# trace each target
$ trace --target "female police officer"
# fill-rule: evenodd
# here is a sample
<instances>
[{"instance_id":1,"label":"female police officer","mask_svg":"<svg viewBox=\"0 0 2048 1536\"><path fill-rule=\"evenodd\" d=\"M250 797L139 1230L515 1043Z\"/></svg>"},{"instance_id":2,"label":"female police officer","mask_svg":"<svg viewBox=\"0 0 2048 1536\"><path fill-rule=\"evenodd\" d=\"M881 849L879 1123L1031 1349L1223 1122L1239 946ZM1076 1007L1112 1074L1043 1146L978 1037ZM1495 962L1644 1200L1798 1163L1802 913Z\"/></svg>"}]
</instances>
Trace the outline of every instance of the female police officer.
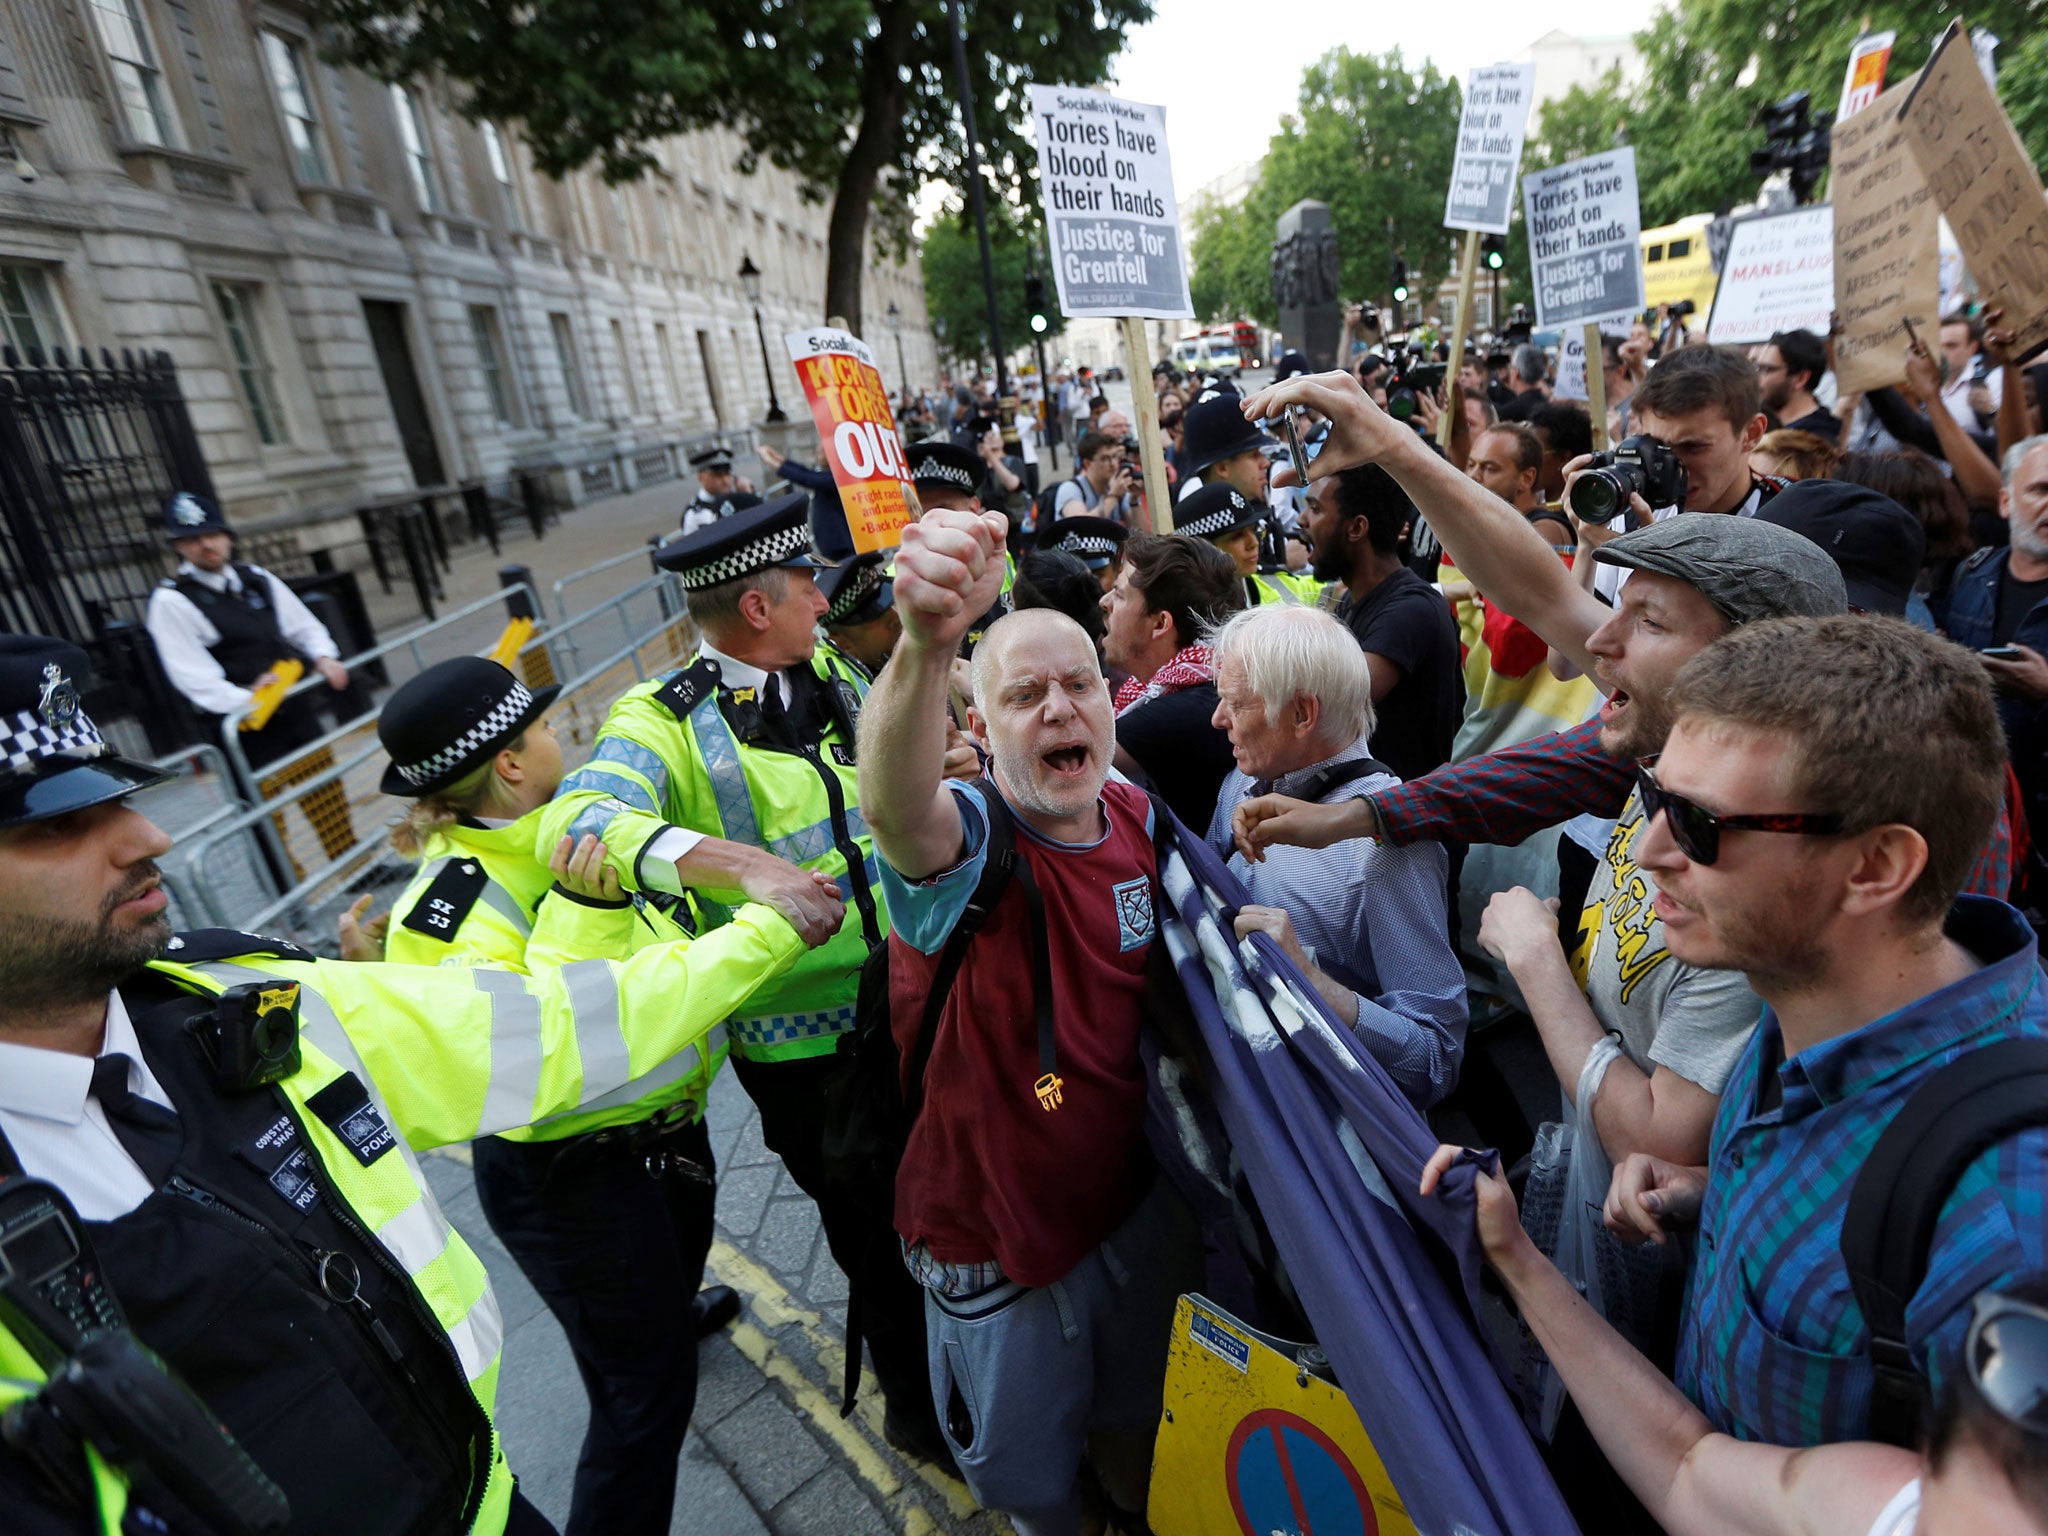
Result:
<instances>
[{"instance_id":1,"label":"female police officer","mask_svg":"<svg viewBox=\"0 0 2048 1536\"><path fill-rule=\"evenodd\" d=\"M591 1404L567 1530L571 1536L658 1536L670 1527L678 1458L696 1395L696 1339L735 1317L739 1298L727 1287L697 1290L713 1228L713 1155L703 1119L704 1094L726 1054L720 1026L687 1071L672 1063L612 1094L608 1103L473 1143L479 1201L491 1226L565 1330ZM689 933L655 903L625 899L595 837L537 850L539 814L561 783L564 762L547 711L559 689L526 690L503 665L463 656L434 666L396 690L381 713L378 732L392 759L383 790L413 802L392 841L421 867L392 909L384 958L391 962L436 966L500 965L523 970L556 959L620 958L648 944L687 939ZM575 953L551 957L534 951L535 913L557 877L552 901L576 903Z\"/></svg>"},{"instance_id":2,"label":"female police officer","mask_svg":"<svg viewBox=\"0 0 2048 1536\"><path fill-rule=\"evenodd\" d=\"M114 1454L105 1428L33 1409L49 1401L97 1342L130 1331L185 1381L287 1499L294 1533L528 1532L549 1528L516 1494L491 1420L502 1328L481 1262L441 1216L411 1149L459 1141L591 1106L678 1055L689 1072L715 1026L801 952L805 941L776 910L752 904L704 939L522 974L493 968L436 969L323 961L282 942L217 931L171 938L158 859L170 841L124 800L162 776L114 755L78 704L84 654L46 637L0 636L0 1176L0 1245L22 1233L3 1219L31 1196L43 1212L39 1266L0 1273L0 1403L11 1429L34 1421L41 1438L0 1437L0 1503L10 1535L180 1528L177 1512L152 1527L127 1507L152 1497L147 1435ZM32 1320L23 1288L53 1264L50 1295L90 1291L107 1305Z\"/></svg>"}]
</instances>

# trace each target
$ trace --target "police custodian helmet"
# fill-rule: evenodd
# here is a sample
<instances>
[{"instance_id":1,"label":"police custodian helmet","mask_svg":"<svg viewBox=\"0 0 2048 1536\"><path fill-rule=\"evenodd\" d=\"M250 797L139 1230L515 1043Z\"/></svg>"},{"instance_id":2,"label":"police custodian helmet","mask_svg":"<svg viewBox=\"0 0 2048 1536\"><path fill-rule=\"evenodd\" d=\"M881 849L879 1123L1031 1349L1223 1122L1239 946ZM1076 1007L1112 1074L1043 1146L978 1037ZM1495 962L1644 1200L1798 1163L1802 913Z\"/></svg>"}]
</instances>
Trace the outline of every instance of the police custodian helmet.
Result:
<instances>
[{"instance_id":1,"label":"police custodian helmet","mask_svg":"<svg viewBox=\"0 0 2048 1536\"><path fill-rule=\"evenodd\" d=\"M0 827L46 820L128 795L167 781L172 775L122 757L105 741L81 705L77 687L89 670L85 652L64 641L40 635L0 635Z\"/></svg>"}]
</instances>

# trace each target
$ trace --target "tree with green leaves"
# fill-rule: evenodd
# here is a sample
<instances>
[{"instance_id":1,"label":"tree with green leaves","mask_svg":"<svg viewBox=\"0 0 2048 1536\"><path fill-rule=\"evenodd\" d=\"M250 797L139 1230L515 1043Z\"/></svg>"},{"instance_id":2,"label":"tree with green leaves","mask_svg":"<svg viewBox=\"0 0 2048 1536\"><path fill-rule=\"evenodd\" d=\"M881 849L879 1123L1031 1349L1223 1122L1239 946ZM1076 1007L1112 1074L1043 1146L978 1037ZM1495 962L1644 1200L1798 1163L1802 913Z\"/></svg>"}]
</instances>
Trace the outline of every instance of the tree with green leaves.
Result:
<instances>
[{"instance_id":1,"label":"tree with green leaves","mask_svg":"<svg viewBox=\"0 0 2048 1536\"><path fill-rule=\"evenodd\" d=\"M1385 301L1392 261L1397 253L1407 262L1413 289L1429 293L1453 266L1453 237L1441 225L1461 106L1460 86L1428 62L1411 69L1398 49L1385 54L1357 54L1340 46L1304 70L1296 113L1285 118L1269 145L1256 183L1244 200L1231 208L1203 207L1193 214L1191 287L1198 313L1215 320L1241 313L1276 324L1269 266L1276 218L1304 198L1328 203L1339 243L1342 293L1351 300Z\"/></svg>"},{"instance_id":2,"label":"tree with green leaves","mask_svg":"<svg viewBox=\"0 0 2048 1536\"><path fill-rule=\"evenodd\" d=\"M313 0L329 56L391 81L443 76L461 87L461 110L472 119L518 124L542 172L559 175L594 165L612 183L637 178L655 165L651 144L668 135L722 125L742 136L746 171L764 160L797 174L806 198L831 202L823 315L841 315L858 331L870 220L899 251L909 239L909 196L927 178L964 185L964 147L944 0L528 0L516 6L495 0ZM1131 27L1151 18L1151 0L1013 0L1008 6L962 8L985 171L995 197L1019 204L1037 163L1025 134L1029 83L1086 83L1102 79Z\"/></svg>"},{"instance_id":3,"label":"tree with green leaves","mask_svg":"<svg viewBox=\"0 0 2048 1536\"><path fill-rule=\"evenodd\" d=\"M927 306L932 331L942 353L956 361L977 361L991 355L978 242L971 218L962 210L943 213L923 235L922 260ZM1016 209L999 204L988 211L1000 330L1008 346L1028 345L1033 336L1025 290L1026 271L1037 270L1046 284L1048 336L1058 335L1064 326L1042 234L1028 231Z\"/></svg>"}]
</instances>

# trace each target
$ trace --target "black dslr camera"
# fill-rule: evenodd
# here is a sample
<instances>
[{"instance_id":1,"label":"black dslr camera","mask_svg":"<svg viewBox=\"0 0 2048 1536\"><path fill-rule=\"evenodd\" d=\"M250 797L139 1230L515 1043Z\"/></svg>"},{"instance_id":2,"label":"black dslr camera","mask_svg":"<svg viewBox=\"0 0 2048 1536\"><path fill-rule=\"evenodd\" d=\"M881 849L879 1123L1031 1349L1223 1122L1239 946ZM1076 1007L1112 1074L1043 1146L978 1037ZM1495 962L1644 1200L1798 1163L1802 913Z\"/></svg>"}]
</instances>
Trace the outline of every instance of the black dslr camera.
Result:
<instances>
[{"instance_id":1,"label":"black dslr camera","mask_svg":"<svg viewBox=\"0 0 2048 1536\"><path fill-rule=\"evenodd\" d=\"M1417 357L1410 360L1397 374L1387 387L1388 413L1401 422L1411 421L1418 409L1418 391L1440 389L1446 377L1447 366L1439 362L1426 362Z\"/></svg>"},{"instance_id":2,"label":"black dslr camera","mask_svg":"<svg viewBox=\"0 0 2048 1536\"><path fill-rule=\"evenodd\" d=\"M1592 466L1573 481L1567 496L1569 510L1583 522L1604 525L1628 511L1630 496L1639 493L1650 507L1682 506L1688 491L1686 474L1673 449L1653 437L1638 435L1623 440L1613 451L1593 455Z\"/></svg>"}]
</instances>

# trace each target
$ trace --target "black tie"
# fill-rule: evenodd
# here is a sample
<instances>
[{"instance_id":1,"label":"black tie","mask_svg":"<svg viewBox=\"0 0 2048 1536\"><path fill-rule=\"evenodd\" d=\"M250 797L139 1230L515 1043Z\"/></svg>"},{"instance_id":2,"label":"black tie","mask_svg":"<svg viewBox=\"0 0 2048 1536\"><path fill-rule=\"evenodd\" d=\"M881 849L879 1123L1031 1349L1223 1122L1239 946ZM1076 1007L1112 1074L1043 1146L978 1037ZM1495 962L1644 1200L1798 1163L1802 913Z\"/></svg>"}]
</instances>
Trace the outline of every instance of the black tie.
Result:
<instances>
[{"instance_id":1,"label":"black tie","mask_svg":"<svg viewBox=\"0 0 2048 1536\"><path fill-rule=\"evenodd\" d=\"M764 721L769 734L774 740L786 746L793 744L790 722L782 695L780 674L770 673L761 688L761 696Z\"/></svg>"},{"instance_id":2,"label":"black tie","mask_svg":"<svg viewBox=\"0 0 2048 1536\"><path fill-rule=\"evenodd\" d=\"M154 1186L161 1186L168 1177L184 1142L176 1112L130 1092L128 1081L131 1060L126 1054L116 1053L95 1059L89 1093L99 1100L115 1136Z\"/></svg>"}]
</instances>

